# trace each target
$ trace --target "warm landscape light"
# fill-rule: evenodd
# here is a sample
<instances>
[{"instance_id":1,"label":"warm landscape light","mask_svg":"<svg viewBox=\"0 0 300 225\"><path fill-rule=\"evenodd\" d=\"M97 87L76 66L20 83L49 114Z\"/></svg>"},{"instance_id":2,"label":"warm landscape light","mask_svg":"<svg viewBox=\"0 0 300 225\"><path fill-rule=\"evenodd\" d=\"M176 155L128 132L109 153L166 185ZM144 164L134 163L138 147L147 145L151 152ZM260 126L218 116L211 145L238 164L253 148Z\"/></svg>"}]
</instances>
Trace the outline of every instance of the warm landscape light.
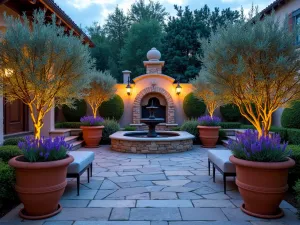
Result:
<instances>
[{"instance_id":1,"label":"warm landscape light","mask_svg":"<svg viewBox=\"0 0 300 225\"><path fill-rule=\"evenodd\" d=\"M180 85L179 80L176 87L176 93L178 96L181 92L182 88Z\"/></svg>"},{"instance_id":2,"label":"warm landscape light","mask_svg":"<svg viewBox=\"0 0 300 225\"><path fill-rule=\"evenodd\" d=\"M131 93L131 89L130 80L128 76L128 85L127 83L126 89L127 95L129 95L130 97Z\"/></svg>"}]
</instances>

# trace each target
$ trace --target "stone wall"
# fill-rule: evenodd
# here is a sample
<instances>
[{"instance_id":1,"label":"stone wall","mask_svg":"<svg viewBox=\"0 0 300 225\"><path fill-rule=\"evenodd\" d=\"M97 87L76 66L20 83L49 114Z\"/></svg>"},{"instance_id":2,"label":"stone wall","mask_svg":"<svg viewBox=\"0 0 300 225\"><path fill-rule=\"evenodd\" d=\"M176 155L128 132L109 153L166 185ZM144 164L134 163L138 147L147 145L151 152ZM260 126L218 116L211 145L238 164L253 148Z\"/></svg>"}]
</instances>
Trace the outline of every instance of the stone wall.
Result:
<instances>
[{"instance_id":1,"label":"stone wall","mask_svg":"<svg viewBox=\"0 0 300 225\"><path fill-rule=\"evenodd\" d=\"M188 150L192 149L193 145L193 140L191 139L187 140L171 141L173 142L167 141L140 141L120 140L112 139L111 142L111 149L115 151L121 152L134 153L145 153L149 154L156 153L154 154L161 153L171 153L188 151Z\"/></svg>"}]
</instances>

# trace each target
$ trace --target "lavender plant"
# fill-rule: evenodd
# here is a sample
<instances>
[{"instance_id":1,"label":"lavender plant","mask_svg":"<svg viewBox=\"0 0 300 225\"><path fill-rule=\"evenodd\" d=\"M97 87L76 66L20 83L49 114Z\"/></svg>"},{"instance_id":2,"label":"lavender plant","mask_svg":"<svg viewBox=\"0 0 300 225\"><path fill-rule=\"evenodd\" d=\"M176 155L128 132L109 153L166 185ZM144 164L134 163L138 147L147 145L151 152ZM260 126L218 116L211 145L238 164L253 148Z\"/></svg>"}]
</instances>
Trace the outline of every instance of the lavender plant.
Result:
<instances>
[{"instance_id":1,"label":"lavender plant","mask_svg":"<svg viewBox=\"0 0 300 225\"><path fill-rule=\"evenodd\" d=\"M82 125L89 126L97 126L102 125L100 124L104 122L104 119L101 117L85 116L81 118L80 121L84 124Z\"/></svg>"},{"instance_id":2,"label":"lavender plant","mask_svg":"<svg viewBox=\"0 0 300 225\"><path fill-rule=\"evenodd\" d=\"M206 116L199 117L198 119L198 123L202 126L219 126L221 121L222 120L218 117L206 115Z\"/></svg>"},{"instance_id":3,"label":"lavender plant","mask_svg":"<svg viewBox=\"0 0 300 225\"><path fill-rule=\"evenodd\" d=\"M286 161L289 155L290 157L291 151L287 149L287 143L280 144L281 139L279 134L270 135L264 136L259 137L258 131L248 129L244 133L240 133L236 134L237 140L229 140L228 144L228 148L232 150L233 155L237 158L250 161L265 162L281 162Z\"/></svg>"},{"instance_id":4,"label":"lavender plant","mask_svg":"<svg viewBox=\"0 0 300 225\"><path fill-rule=\"evenodd\" d=\"M33 137L27 136L24 141L20 141L17 146L22 150L25 160L29 162L40 162L53 161L60 160L66 158L67 154L68 151L72 149L72 145L67 143L64 139L66 138L62 137L55 137L54 139L50 138L47 138L43 137L39 139L34 139Z\"/></svg>"}]
</instances>

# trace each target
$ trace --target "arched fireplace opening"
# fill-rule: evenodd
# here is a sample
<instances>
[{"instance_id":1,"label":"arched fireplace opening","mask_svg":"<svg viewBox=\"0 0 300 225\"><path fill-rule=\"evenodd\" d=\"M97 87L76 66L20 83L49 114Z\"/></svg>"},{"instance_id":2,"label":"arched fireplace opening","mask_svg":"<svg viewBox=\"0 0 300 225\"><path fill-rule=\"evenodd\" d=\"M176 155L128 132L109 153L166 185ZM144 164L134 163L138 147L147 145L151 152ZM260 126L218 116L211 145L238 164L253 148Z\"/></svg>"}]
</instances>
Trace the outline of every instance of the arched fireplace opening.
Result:
<instances>
[{"instance_id":1,"label":"arched fireplace opening","mask_svg":"<svg viewBox=\"0 0 300 225\"><path fill-rule=\"evenodd\" d=\"M142 107L142 117L140 118L148 118L149 116L149 111L146 107L154 105L152 106L158 107L155 112L155 117L158 118L162 118L165 120L162 122L166 122L166 105L162 105L166 102L165 101L161 103L159 99L160 98L154 97L150 97L148 100L146 105L144 104L140 107Z\"/></svg>"}]
</instances>

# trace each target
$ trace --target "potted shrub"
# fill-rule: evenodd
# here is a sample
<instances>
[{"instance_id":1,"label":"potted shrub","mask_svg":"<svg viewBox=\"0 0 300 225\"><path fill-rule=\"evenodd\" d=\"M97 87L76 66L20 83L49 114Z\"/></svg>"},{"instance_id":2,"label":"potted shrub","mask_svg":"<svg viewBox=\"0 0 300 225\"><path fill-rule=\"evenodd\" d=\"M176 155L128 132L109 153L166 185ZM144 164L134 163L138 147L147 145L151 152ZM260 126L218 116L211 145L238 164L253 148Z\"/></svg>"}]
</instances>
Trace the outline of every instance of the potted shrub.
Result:
<instances>
[{"instance_id":1,"label":"potted shrub","mask_svg":"<svg viewBox=\"0 0 300 225\"><path fill-rule=\"evenodd\" d=\"M93 148L98 147L102 137L102 132L104 128L104 126L101 126L101 123L105 121L104 120L102 117L95 116L97 117L91 116L85 116L80 119L83 125L79 127L82 129L83 134L83 138L85 142L87 148Z\"/></svg>"},{"instance_id":2,"label":"potted shrub","mask_svg":"<svg viewBox=\"0 0 300 225\"><path fill-rule=\"evenodd\" d=\"M199 130L199 137L202 143L202 146L206 148L215 148L216 144L218 140L219 136L220 123L221 121L219 117L211 116L210 116L206 115L208 116L203 116L198 118L199 127L198 125L197 127Z\"/></svg>"},{"instance_id":3,"label":"potted shrub","mask_svg":"<svg viewBox=\"0 0 300 225\"><path fill-rule=\"evenodd\" d=\"M284 197L285 192L288 190L287 180L288 176L288 169L294 166L295 162L289 156L291 151L287 149L287 143L282 144L280 143L281 137L277 134L273 135L259 136L257 131L253 130L248 130L244 133L238 133L236 141L229 140L228 147L232 150L233 154L230 158L230 160L236 167L236 183L244 202L241 207L242 211L252 216L263 218L278 218L284 215L279 206Z\"/></svg>"},{"instance_id":4,"label":"potted shrub","mask_svg":"<svg viewBox=\"0 0 300 225\"><path fill-rule=\"evenodd\" d=\"M68 165L73 162L74 158L66 153L73 147L64 141L64 137L55 137L54 139L48 138L34 139L31 137L26 137L24 141L19 142L18 146L22 150L23 155L15 157L9 160L9 165L15 168L16 174L16 184L15 188L21 201L24 205L24 208L20 210L19 215L26 219L42 219L53 216L60 212L63 208L59 205L59 201L64 192L67 183L66 179L67 169Z\"/></svg>"}]
</instances>

